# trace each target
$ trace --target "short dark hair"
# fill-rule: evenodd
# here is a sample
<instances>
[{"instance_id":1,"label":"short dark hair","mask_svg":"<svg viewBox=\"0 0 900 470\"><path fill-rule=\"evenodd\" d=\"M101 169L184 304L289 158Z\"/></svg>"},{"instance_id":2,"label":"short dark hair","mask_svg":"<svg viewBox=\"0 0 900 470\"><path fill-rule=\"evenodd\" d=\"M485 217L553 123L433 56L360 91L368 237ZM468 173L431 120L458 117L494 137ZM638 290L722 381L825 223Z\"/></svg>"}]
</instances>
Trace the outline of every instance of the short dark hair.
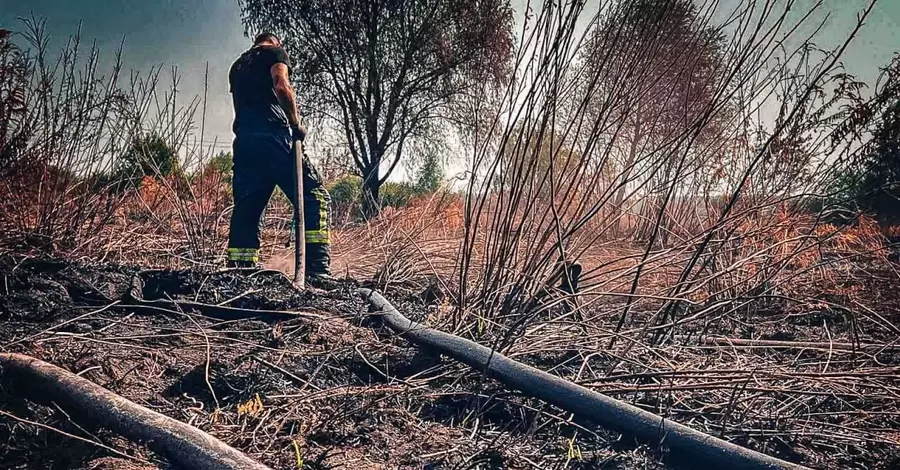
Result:
<instances>
[{"instance_id":1,"label":"short dark hair","mask_svg":"<svg viewBox=\"0 0 900 470\"><path fill-rule=\"evenodd\" d=\"M264 32L257 35L254 41L254 45L260 44L264 42L275 42L280 44L281 42L279 37L273 33L268 32Z\"/></svg>"}]
</instances>

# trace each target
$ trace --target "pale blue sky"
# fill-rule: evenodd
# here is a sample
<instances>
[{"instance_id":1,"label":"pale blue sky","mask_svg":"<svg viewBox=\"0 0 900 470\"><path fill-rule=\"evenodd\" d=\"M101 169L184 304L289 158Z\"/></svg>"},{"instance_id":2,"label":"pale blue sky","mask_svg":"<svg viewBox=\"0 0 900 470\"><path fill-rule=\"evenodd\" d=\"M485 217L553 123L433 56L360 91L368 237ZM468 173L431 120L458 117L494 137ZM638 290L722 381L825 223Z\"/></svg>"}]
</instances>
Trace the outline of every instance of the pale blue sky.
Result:
<instances>
[{"instance_id":1,"label":"pale blue sky","mask_svg":"<svg viewBox=\"0 0 900 470\"><path fill-rule=\"evenodd\" d=\"M232 114L227 85L227 71L231 63L249 44L244 36L236 0L116 0L0 0L0 27L16 29L21 25L15 18L33 14L47 19L48 29L58 41L75 31L79 22L83 20L83 36L95 40L103 50L111 54L124 36L126 40L126 68L144 70L153 65L177 65L182 75L182 91L187 96L201 93L206 62L210 64L210 84L209 121L206 140L218 139L225 148L231 141L230 123ZM900 0L881 0L863 32L845 57L844 62L850 72L868 80L874 78L878 68L888 63L894 53L900 49ZM832 16L823 41L834 41L845 36L854 23L856 12L868 4L868 0L824 0L824 6L819 17L827 13ZM520 21L526 0L513 0ZM742 0L721 0L721 8L731 8ZM814 0L801 0L798 11Z\"/></svg>"}]
</instances>

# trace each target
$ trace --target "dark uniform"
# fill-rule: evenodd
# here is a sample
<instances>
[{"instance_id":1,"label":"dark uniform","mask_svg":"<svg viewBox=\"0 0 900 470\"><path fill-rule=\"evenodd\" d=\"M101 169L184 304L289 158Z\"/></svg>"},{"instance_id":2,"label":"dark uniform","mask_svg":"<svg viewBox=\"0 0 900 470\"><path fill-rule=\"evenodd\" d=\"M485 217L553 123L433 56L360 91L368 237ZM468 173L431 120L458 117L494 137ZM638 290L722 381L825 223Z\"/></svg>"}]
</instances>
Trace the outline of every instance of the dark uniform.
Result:
<instances>
[{"instance_id":1,"label":"dark uniform","mask_svg":"<svg viewBox=\"0 0 900 470\"><path fill-rule=\"evenodd\" d=\"M289 121L276 96L271 75L271 67L281 62L290 69L289 59L283 48L270 46L256 46L244 53L231 67L229 79L235 112L233 155L233 195L235 204L230 227L228 258L231 265L252 265L259 261L259 222L276 184L295 203L296 199L293 172L294 153ZM305 155L303 165L303 197L305 213L306 273L311 276L330 274L330 236L328 225L329 195L323 186L320 175Z\"/></svg>"}]
</instances>

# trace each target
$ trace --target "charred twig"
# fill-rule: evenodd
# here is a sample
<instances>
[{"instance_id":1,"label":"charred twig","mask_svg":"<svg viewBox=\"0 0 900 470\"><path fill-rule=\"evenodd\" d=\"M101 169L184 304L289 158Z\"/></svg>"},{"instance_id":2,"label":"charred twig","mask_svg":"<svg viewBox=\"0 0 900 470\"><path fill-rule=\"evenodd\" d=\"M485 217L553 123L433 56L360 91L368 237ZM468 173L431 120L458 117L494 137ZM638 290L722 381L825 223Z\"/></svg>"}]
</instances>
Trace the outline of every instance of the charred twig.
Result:
<instances>
[{"instance_id":1,"label":"charred twig","mask_svg":"<svg viewBox=\"0 0 900 470\"><path fill-rule=\"evenodd\" d=\"M255 356L250 357L265 366L283 374L300 385L305 389L306 387L310 387L317 390L321 390L316 386L311 384L311 382L303 379L287 370L279 366L269 362L259 357Z\"/></svg>"},{"instance_id":2,"label":"charred twig","mask_svg":"<svg viewBox=\"0 0 900 470\"><path fill-rule=\"evenodd\" d=\"M696 338L682 336L675 338L699 342L705 345L741 348L797 349L809 349L827 351L855 352L859 351L872 352L889 352L900 351L900 344L847 343L839 342L784 341L776 340L728 338L719 336L704 336Z\"/></svg>"}]
</instances>

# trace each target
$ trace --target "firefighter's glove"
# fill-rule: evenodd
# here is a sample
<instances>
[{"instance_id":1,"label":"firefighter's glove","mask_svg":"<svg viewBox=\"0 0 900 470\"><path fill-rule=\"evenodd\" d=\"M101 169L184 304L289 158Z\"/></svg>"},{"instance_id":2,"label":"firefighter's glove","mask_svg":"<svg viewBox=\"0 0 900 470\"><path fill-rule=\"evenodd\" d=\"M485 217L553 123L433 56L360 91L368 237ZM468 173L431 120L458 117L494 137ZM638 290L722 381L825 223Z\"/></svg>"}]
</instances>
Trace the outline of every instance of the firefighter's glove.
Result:
<instances>
[{"instance_id":1,"label":"firefighter's glove","mask_svg":"<svg viewBox=\"0 0 900 470\"><path fill-rule=\"evenodd\" d=\"M306 136L307 132L306 126L301 124L299 125L291 125L291 133L293 141L304 141Z\"/></svg>"}]
</instances>

